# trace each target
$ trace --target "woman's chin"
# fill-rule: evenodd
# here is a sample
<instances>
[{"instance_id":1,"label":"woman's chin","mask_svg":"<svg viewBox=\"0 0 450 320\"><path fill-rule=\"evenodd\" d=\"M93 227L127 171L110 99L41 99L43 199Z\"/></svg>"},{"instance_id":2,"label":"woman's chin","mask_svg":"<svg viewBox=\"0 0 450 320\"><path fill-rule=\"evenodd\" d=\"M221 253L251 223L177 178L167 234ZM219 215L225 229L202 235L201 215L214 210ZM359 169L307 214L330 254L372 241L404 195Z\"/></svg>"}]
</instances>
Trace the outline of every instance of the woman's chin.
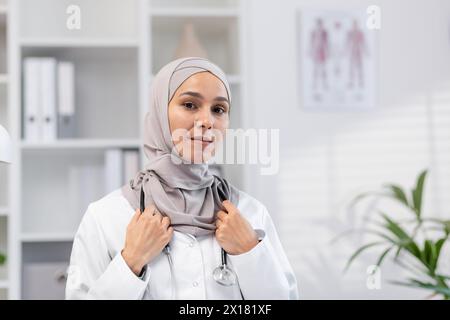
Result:
<instances>
[{"instance_id":1,"label":"woman's chin","mask_svg":"<svg viewBox=\"0 0 450 320\"><path fill-rule=\"evenodd\" d=\"M214 150L210 150L209 148L205 148L201 150L190 150L190 152L182 152L182 157L186 162L195 164L199 164L206 163L212 159L214 158Z\"/></svg>"}]
</instances>

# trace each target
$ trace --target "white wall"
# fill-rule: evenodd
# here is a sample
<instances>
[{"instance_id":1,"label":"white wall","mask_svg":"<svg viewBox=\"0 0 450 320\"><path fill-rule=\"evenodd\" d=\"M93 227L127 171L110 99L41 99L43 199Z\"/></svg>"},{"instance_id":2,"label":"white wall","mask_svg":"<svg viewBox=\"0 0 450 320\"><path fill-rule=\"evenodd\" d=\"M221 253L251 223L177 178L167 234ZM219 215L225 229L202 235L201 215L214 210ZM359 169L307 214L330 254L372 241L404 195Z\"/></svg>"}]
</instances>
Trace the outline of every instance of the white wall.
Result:
<instances>
[{"instance_id":1,"label":"white wall","mask_svg":"<svg viewBox=\"0 0 450 320\"><path fill-rule=\"evenodd\" d=\"M368 255L345 276L341 273L347 257L365 238L329 245L333 236L350 226L352 221L346 220L346 204L357 192L392 181L411 187L420 169L430 166L432 182L427 186L425 214L450 214L450 146L450 4L448 0L343 1L307 0L249 0L249 24L248 62L251 119L250 127L281 128L281 166L279 174L274 176L254 176L250 182L249 192L266 204L276 223L283 243L297 274L301 298L421 298L427 295L425 291L406 289L392 286L387 281L402 275L397 269L389 265L382 269L382 289L375 291L366 289L366 267L375 262L376 255ZM374 112L312 113L302 110L297 92L299 87L297 72L298 68L296 10L302 7L325 8L365 8L373 3L381 7L381 28L379 32L379 106Z\"/></svg>"}]
</instances>

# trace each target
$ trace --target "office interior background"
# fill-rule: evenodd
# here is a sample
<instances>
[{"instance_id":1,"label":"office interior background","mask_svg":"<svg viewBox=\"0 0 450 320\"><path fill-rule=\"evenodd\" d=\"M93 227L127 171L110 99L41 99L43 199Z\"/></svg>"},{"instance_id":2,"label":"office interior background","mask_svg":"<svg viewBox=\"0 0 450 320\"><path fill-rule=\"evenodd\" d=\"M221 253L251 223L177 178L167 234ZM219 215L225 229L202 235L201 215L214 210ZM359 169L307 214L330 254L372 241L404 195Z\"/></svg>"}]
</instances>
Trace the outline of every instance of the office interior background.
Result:
<instances>
[{"instance_id":1,"label":"office interior background","mask_svg":"<svg viewBox=\"0 0 450 320\"><path fill-rule=\"evenodd\" d=\"M419 173L427 169L423 190L422 216L450 221L450 2L446 0L319 0L8 0L0 0L0 123L9 133L12 143L12 162L0 166L0 299L62 299L73 237L87 205L128 181L132 169L146 164L142 144L144 115L147 111L152 77L167 62L184 55L203 55L224 69L231 84L233 98L231 128L279 129L279 169L272 175L261 175L262 164L227 164L217 167L231 182L263 203L268 209L298 280L301 299L441 299L431 290L394 284L392 280L407 280L410 272L394 260L394 250L388 253L381 267L373 269L384 247L374 247L358 256L347 271L343 271L352 253L362 245L373 241L373 235L362 232L342 233L366 228L378 214L377 207L397 221L411 220L415 215L399 201L374 195L351 206L356 195L392 184L403 186L409 199ZM36 98L51 101L60 111L49 116L65 130L37 127L30 121ZM450 266L450 245L443 240L437 270L448 275ZM442 236L437 229L416 236L421 250L425 248L424 236L436 241ZM403 250L399 255L401 262L414 268L418 264Z\"/></svg>"}]
</instances>

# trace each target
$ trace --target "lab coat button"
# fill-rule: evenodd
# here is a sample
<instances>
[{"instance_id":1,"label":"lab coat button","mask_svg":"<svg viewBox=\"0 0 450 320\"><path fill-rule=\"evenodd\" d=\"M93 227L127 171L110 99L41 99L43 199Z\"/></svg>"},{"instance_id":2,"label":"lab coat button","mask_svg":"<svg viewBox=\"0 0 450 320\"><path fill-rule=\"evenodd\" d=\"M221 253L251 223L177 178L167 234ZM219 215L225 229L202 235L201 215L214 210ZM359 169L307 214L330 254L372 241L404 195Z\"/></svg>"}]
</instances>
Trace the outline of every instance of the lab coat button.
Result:
<instances>
[{"instance_id":1,"label":"lab coat button","mask_svg":"<svg viewBox=\"0 0 450 320\"><path fill-rule=\"evenodd\" d=\"M193 284L194 287L197 287L198 286L198 282L196 281L194 281Z\"/></svg>"},{"instance_id":2,"label":"lab coat button","mask_svg":"<svg viewBox=\"0 0 450 320\"><path fill-rule=\"evenodd\" d=\"M194 242L190 242L189 245L189 247L193 247L194 246Z\"/></svg>"}]
</instances>

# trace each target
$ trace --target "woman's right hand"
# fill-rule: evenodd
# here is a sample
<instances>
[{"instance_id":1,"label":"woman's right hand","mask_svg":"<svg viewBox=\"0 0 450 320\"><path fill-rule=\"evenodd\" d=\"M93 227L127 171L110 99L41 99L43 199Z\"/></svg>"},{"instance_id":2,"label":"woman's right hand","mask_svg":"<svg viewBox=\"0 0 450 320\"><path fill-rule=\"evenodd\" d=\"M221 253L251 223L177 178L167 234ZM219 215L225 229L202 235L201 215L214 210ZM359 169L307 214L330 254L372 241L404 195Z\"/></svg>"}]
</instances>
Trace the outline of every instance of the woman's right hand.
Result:
<instances>
[{"instance_id":1,"label":"woman's right hand","mask_svg":"<svg viewBox=\"0 0 450 320\"><path fill-rule=\"evenodd\" d=\"M173 234L173 229L170 225L170 219L166 216L164 217L159 213L154 205L151 205L146 208L142 214L138 208L127 227L125 246L121 253L125 261L132 271L138 276L141 272L143 267L159 254L171 239Z\"/></svg>"}]
</instances>

